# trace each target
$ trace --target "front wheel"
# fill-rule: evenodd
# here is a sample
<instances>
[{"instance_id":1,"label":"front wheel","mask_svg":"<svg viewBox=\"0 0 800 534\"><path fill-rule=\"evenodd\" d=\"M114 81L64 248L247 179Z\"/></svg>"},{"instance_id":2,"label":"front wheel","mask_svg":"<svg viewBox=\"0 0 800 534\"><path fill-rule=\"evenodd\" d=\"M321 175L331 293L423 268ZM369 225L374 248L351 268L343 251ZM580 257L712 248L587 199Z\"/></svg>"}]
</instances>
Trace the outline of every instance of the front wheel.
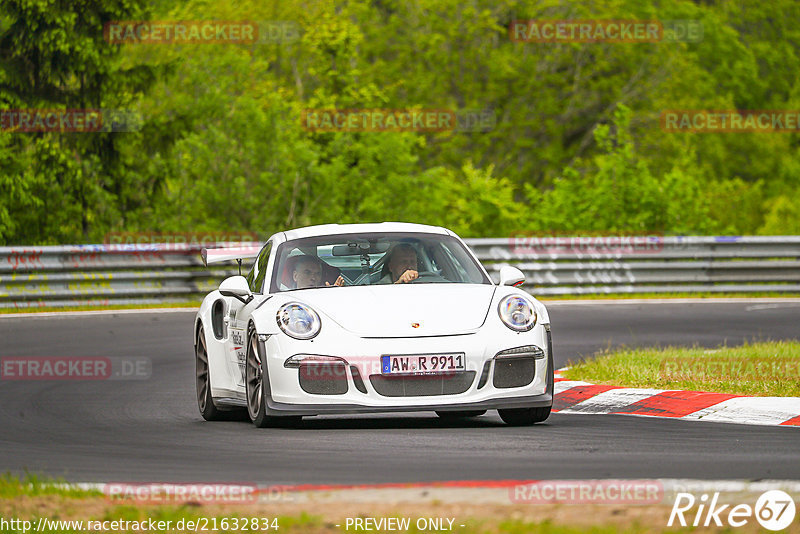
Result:
<instances>
[{"instance_id":1,"label":"front wheel","mask_svg":"<svg viewBox=\"0 0 800 534\"><path fill-rule=\"evenodd\" d=\"M506 424L514 426L526 426L545 421L549 416L551 412L551 406L546 407L511 409L499 409L498 412L501 418Z\"/></svg>"},{"instance_id":2,"label":"front wheel","mask_svg":"<svg viewBox=\"0 0 800 534\"><path fill-rule=\"evenodd\" d=\"M270 426L295 426L300 424L302 417L298 416L271 417L266 414L266 386L268 378L264 372L266 365L263 361L258 344L258 338L254 328L251 324L248 331L248 345L246 363L245 382L248 414L252 422L256 427L263 428Z\"/></svg>"}]
</instances>

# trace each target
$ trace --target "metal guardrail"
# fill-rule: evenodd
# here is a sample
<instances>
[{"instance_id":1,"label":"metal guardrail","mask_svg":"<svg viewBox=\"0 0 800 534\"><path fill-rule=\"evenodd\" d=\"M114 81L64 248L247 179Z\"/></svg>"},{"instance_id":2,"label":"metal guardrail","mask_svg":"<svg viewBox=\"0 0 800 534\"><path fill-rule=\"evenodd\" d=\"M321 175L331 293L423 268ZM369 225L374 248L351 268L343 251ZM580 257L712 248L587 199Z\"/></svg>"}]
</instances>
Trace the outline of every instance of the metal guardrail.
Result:
<instances>
[{"instance_id":1,"label":"metal guardrail","mask_svg":"<svg viewBox=\"0 0 800 534\"><path fill-rule=\"evenodd\" d=\"M469 245L488 269L497 272L502 265L514 265L526 274L526 290L536 295L567 295L616 293L719 292L800 292L800 236L682 236L534 237L467 240Z\"/></svg>"},{"instance_id":2,"label":"metal guardrail","mask_svg":"<svg viewBox=\"0 0 800 534\"><path fill-rule=\"evenodd\" d=\"M535 295L690 292L800 292L800 236L740 237L550 237L545 236L465 240L497 281L502 265L514 265L526 273L526 290ZM234 263L206 268L200 258L201 246L149 245L100 245L0 247L0 307L28 308L56 306L167 303L196 300L216 287L222 279L239 271Z\"/></svg>"},{"instance_id":3,"label":"metal guardrail","mask_svg":"<svg viewBox=\"0 0 800 534\"><path fill-rule=\"evenodd\" d=\"M92 245L0 247L0 308L23 308L61 306L102 306L112 304L152 304L196 301L204 294L216 288L223 278L239 273L235 265L204 266L200 254L201 246L166 244L131 245Z\"/></svg>"}]
</instances>

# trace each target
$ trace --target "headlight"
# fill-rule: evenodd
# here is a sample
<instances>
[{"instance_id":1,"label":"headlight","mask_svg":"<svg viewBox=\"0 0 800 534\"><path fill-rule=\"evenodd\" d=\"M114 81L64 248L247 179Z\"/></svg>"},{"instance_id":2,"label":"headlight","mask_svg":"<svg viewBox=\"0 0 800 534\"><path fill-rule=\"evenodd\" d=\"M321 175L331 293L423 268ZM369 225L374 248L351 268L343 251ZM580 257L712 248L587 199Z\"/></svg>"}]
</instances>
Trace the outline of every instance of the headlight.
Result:
<instances>
[{"instance_id":1,"label":"headlight","mask_svg":"<svg viewBox=\"0 0 800 534\"><path fill-rule=\"evenodd\" d=\"M321 322L317 313L308 306L295 302L285 304L278 310L276 318L279 326L286 334L294 338L303 340L313 338L319 333L321 326Z\"/></svg>"},{"instance_id":2,"label":"headlight","mask_svg":"<svg viewBox=\"0 0 800 534\"><path fill-rule=\"evenodd\" d=\"M517 331L527 331L533 328L536 324L537 316L532 304L526 299L520 296L514 295L510 295L501 299L498 309L499 316L505 325L511 329Z\"/></svg>"}]
</instances>

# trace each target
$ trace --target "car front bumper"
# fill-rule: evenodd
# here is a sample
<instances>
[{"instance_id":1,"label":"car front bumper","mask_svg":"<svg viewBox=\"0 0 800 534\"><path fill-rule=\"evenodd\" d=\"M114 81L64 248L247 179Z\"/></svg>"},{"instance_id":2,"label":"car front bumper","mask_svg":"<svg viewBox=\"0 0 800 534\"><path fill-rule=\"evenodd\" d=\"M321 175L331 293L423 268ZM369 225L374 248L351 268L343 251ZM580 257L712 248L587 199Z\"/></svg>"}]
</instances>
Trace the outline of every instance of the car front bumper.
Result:
<instances>
[{"instance_id":1,"label":"car front bumper","mask_svg":"<svg viewBox=\"0 0 800 534\"><path fill-rule=\"evenodd\" d=\"M262 359L266 355L267 380L265 381L267 413L276 416L424 411L455 411L547 407L553 404L553 365L552 344L548 325L537 325L532 331L523 333L508 331L485 330L463 335L381 339L377 338L360 338L349 333L338 331L320 335L312 341L298 341L281 334L261 337L259 342ZM381 376L375 365L383 354L438 354L443 353L464 353L466 357L466 372L474 376L465 391L450 394L420 395L413 394L389 396L380 394L371 379L371 375ZM299 369L283 367L286 359L297 354L309 354L339 358L345 362L348 370L341 379L347 381L346 391L334 394L309 393L300 385ZM497 364L496 354L504 349L534 345L544 350L544 356L535 360L535 371L531 383L518 387L495 387L494 376ZM352 365L356 366L362 379L358 386L349 370ZM436 376L412 377L418 380L437 380ZM485 362L490 362L488 375L483 378Z\"/></svg>"}]
</instances>

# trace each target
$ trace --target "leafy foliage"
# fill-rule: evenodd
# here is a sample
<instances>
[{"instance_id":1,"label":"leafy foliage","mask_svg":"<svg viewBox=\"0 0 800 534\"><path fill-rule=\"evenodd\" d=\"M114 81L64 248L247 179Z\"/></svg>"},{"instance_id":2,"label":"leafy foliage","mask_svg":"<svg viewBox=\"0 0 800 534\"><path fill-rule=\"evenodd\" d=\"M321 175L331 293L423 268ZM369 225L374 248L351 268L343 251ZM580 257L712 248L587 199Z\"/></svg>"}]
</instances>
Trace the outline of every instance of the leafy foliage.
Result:
<instances>
[{"instance_id":1,"label":"leafy foliage","mask_svg":"<svg viewBox=\"0 0 800 534\"><path fill-rule=\"evenodd\" d=\"M146 118L140 131L124 133L0 133L0 244L34 244L97 241L114 231L255 231L265 235L279 229L319 223L399 220L445 225L465 236L500 236L523 231L800 234L800 145L797 133L664 133L658 122L664 109L800 109L796 73L800 65L800 7L791 0L766 3L614 0L600 2L549 0L403 0L320 2L242 0L159 2L148 8L143 0L87 0L79 5L48 0L9 0L0 5L0 109L133 108ZM162 20L215 20L292 21L303 29L298 39L285 42L109 45L102 36L104 22L147 19ZM690 20L702 23L703 37L699 42L615 43L526 43L509 40L508 25L513 19L597 19ZM483 110L495 114L496 127L480 132L315 132L304 129L300 116L308 108Z\"/></svg>"}]
</instances>

